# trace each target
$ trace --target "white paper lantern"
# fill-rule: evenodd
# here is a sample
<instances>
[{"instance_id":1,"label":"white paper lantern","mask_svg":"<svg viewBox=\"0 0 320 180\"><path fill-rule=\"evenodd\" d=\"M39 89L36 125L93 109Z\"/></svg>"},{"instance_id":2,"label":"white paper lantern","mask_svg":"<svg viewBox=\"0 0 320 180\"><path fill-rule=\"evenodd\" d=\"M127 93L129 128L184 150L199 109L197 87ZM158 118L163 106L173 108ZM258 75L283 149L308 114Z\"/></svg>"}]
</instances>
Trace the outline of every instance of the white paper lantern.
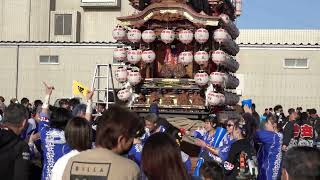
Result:
<instances>
[{"instance_id":1,"label":"white paper lantern","mask_svg":"<svg viewBox=\"0 0 320 180\"><path fill-rule=\"evenodd\" d=\"M152 50L145 50L147 51L143 51L142 54L142 61L146 63L151 63L155 60L156 56L155 52Z\"/></svg>"},{"instance_id":2,"label":"white paper lantern","mask_svg":"<svg viewBox=\"0 0 320 180\"><path fill-rule=\"evenodd\" d=\"M184 65L188 65L188 64L192 63L193 59L193 55L191 51L183 51L185 52L181 52L178 57L178 62Z\"/></svg>"},{"instance_id":3,"label":"white paper lantern","mask_svg":"<svg viewBox=\"0 0 320 180\"><path fill-rule=\"evenodd\" d=\"M141 40L141 31L138 29L130 29L128 32L127 36L129 41L135 43L140 42Z\"/></svg>"},{"instance_id":4,"label":"white paper lantern","mask_svg":"<svg viewBox=\"0 0 320 180\"><path fill-rule=\"evenodd\" d=\"M191 43L193 39L193 35L192 31L188 30L184 30L180 31L178 35L179 37L179 39L182 43L187 44Z\"/></svg>"},{"instance_id":5,"label":"white paper lantern","mask_svg":"<svg viewBox=\"0 0 320 180\"><path fill-rule=\"evenodd\" d=\"M141 59L141 52L142 54L141 50L128 50L127 55L127 59L129 63L133 64L137 64Z\"/></svg>"},{"instance_id":6,"label":"white paper lantern","mask_svg":"<svg viewBox=\"0 0 320 180\"><path fill-rule=\"evenodd\" d=\"M236 0L236 10L235 14L236 16L240 16L242 12L242 0Z\"/></svg>"},{"instance_id":7,"label":"white paper lantern","mask_svg":"<svg viewBox=\"0 0 320 180\"><path fill-rule=\"evenodd\" d=\"M119 100L123 101L127 101L131 95L131 92L127 89L124 89L120 90L117 94L117 98L118 96Z\"/></svg>"},{"instance_id":8,"label":"white paper lantern","mask_svg":"<svg viewBox=\"0 0 320 180\"><path fill-rule=\"evenodd\" d=\"M119 82L121 83L127 81L127 73L128 75L126 68L122 67L120 67L116 70L115 75L115 79Z\"/></svg>"},{"instance_id":9,"label":"white paper lantern","mask_svg":"<svg viewBox=\"0 0 320 180\"><path fill-rule=\"evenodd\" d=\"M223 43L223 42L230 41L231 39L230 35L229 35L225 29L220 28L220 29L215 30L214 33L214 39L216 42Z\"/></svg>"},{"instance_id":10,"label":"white paper lantern","mask_svg":"<svg viewBox=\"0 0 320 180\"><path fill-rule=\"evenodd\" d=\"M141 80L141 75L139 71L131 71L130 73L129 71L128 77L128 81L130 84L134 86L135 85L139 84Z\"/></svg>"},{"instance_id":11,"label":"white paper lantern","mask_svg":"<svg viewBox=\"0 0 320 180\"><path fill-rule=\"evenodd\" d=\"M121 62L126 60L127 56L127 53L125 48L116 48L115 50L114 48L113 57L116 61L117 61Z\"/></svg>"},{"instance_id":12,"label":"white paper lantern","mask_svg":"<svg viewBox=\"0 0 320 180\"><path fill-rule=\"evenodd\" d=\"M144 32L143 30L142 36L142 40L147 43L150 43L154 41L156 37L155 32L152 30L145 30Z\"/></svg>"},{"instance_id":13,"label":"white paper lantern","mask_svg":"<svg viewBox=\"0 0 320 180\"><path fill-rule=\"evenodd\" d=\"M224 95L220 93L216 93L212 91L208 93L207 98L208 103L213 106L218 106L223 105L225 100L224 99Z\"/></svg>"},{"instance_id":14,"label":"white paper lantern","mask_svg":"<svg viewBox=\"0 0 320 180\"><path fill-rule=\"evenodd\" d=\"M175 35L174 31L167 29L166 29L162 31L161 34L161 40L165 43L167 44L172 43L175 37Z\"/></svg>"},{"instance_id":15,"label":"white paper lantern","mask_svg":"<svg viewBox=\"0 0 320 180\"><path fill-rule=\"evenodd\" d=\"M197 29L195 33L195 39L198 43L202 44L208 41L209 37L209 33L206 29L202 28L198 29Z\"/></svg>"},{"instance_id":16,"label":"white paper lantern","mask_svg":"<svg viewBox=\"0 0 320 180\"><path fill-rule=\"evenodd\" d=\"M126 32L125 29L120 26L117 26L117 27L113 29L112 34L113 38L118 41L120 40L124 40L126 36Z\"/></svg>"},{"instance_id":17,"label":"white paper lantern","mask_svg":"<svg viewBox=\"0 0 320 180\"><path fill-rule=\"evenodd\" d=\"M225 52L220 50L217 50L213 52L212 55L212 61L216 64L218 65L223 64L226 62L226 56Z\"/></svg>"},{"instance_id":18,"label":"white paper lantern","mask_svg":"<svg viewBox=\"0 0 320 180\"><path fill-rule=\"evenodd\" d=\"M199 71L199 72L195 74L194 79L197 85L198 84L199 86L203 86L207 85L208 81L209 81L209 77L207 73L203 71Z\"/></svg>"},{"instance_id":19,"label":"white paper lantern","mask_svg":"<svg viewBox=\"0 0 320 180\"><path fill-rule=\"evenodd\" d=\"M197 51L194 56L194 59L196 63L200 65L204 65L208 63L209 58L209 54L205 51Z\"/></svg>"},{"instance_id":20,"label":"white paper lantern","mask_svg":"<svg viewBox=\"0 0 320 180\"><path fill-rule=\"evenodd\" d=\"M212 72L210 75L210 82L215 85L218 85L223 86L225 81L225 74L220 72Z\"/></svg>"}]
</instances>

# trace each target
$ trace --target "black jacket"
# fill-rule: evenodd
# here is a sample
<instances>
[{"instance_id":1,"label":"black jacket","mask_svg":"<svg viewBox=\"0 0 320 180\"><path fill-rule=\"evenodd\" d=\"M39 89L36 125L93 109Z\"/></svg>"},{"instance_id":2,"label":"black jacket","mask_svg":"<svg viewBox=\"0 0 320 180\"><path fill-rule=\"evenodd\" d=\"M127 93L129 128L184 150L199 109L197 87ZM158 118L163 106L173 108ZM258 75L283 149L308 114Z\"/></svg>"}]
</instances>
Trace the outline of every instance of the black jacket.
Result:
<instances>
[{"instance_id":1,"label":"black jacket","mask_svg":"<svg viewBox=\"0 0 320 180\"><path fill-rule=\"evenodd\" d=\"M289 121L284 125L283 130L283 145L284 145L288 146L291 140L294 136L294 122L290 121Z\"/></svg>"},{"instance_id":2,"label":"black jacket","mask_svg":"<svg viewBox=\"0 0 320 180\"><path fill-rule=\"evenodd\" d=\"M30 154L28 144L20 139L14 132L8 129L4 128L0 128L0 179L9 180L27 180L29 179L29 175L30 169L29 171L30 163Z\"/></svg>"}]
</instances>

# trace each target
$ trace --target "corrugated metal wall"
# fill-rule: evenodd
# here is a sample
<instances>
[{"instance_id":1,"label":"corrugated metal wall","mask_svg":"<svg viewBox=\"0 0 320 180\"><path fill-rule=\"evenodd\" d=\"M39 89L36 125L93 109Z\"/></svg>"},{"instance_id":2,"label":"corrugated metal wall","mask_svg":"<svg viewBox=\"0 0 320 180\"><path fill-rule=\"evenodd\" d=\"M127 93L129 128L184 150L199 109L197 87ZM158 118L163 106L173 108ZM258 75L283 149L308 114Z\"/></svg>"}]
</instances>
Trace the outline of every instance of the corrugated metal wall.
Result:
<instances>
[{"instance_id":1,"label":"corrugated metal wall","mask_svg":"<svg viewBox=\"0 0 320 180\"><path fill-rule=\"evenodd\" d=\"M49 39L49 25L50 5L50 1L48 0L31 0L31 8L30 27L30 40L33 41L48 41Z\"/></svg>"},{"instance_id":2,"label":"corrugated metal wall","mask_svg":"<svg viewBox=\"0 0 320 180\"><path fill-rule=\"evenodd\" d=\"M0 5L2 6L0 7L2 23L0 28L1 34L0 39L6 41L10 41L14 40L21 41L25 41L29 40L29 26L30 4L30 0L1 0Z\"/></svg>"},{"instance_id":3,"label":"corrugated metal wall","mask_svg":"<svg viewBox=\"0 0 320 180\"><path fill-rule=\"evenodd\" d=\"M127 0L121 2L121 9L95 8L83 8L80 6L81 2L80 0L55 0L53 5L50 7L50 0L1 0L0 5L0 40L5 41L49 41L49 31L51 31L51 37L50 41L107 41L113 41L111 33L113 28L120 22L115 21L117 17L131 15L134 11ZM51 24L50 21L50 8L52 11L51 13L62 13L79 12L80 25L78 31L80 34L80 39L77 39L74 31L72 36L64 36L54 37L53 32L54 18L51 17ZM73 30L76 28L74 24Z\"/></svg>"},{"instance_id":4,"label":"corrugated metal wall","mask_svg":"<svg viewBox=\"0 0 320 180\"><path fill-rule=\"evenodd\" d=\"M318 28L317 30L307 29L302 30L296 29L240 29L240 35L237 39L236 42L238 43L242 43L246 44L250 43L252 44L256 43L260 44L264 43L269 44L269 43L278 44L276 43L284 44L286 43L291 44L296 43L294 44L299 44L301 43L306 44L310 43L311 44L316 44L316 43L320 44L320 31Z\"/></svg>"}]
</instances>

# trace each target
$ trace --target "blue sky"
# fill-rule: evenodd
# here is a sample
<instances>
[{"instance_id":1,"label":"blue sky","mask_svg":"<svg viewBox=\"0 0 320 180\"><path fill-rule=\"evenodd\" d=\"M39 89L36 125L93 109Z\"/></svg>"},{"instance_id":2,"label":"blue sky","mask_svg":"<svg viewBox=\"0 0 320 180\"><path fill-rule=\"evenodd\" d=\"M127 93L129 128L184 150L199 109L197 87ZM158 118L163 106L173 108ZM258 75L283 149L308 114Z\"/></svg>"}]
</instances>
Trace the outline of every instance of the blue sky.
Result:
<instances>
[{"instance_id":1,"label":"blue sky","mask_svg":"<svg viewBox=\"0 0 320 180\"><path fill-rule=\"evenodd\" d=\"M283 28L306 29L320 29L320 0L242 0L243 2L242 15L237 19L237 23L239 28Z\"/></svg>"}]
</instances>

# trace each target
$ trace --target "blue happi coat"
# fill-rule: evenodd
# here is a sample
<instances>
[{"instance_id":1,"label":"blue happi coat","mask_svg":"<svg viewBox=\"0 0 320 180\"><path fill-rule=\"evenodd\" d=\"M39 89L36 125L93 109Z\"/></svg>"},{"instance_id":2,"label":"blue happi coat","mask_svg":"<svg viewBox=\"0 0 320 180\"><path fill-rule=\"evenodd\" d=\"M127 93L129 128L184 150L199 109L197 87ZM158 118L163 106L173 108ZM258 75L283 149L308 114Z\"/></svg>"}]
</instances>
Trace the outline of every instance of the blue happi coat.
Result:
<instances>
[{"instance_id":1,"label":"blue happi coat","mask_svg":"<svg viewBox=\"0 0 320 180\"><path fill-rule=\"evenodd\" d=\"M259 130L261 131L257 131L256 135L257 141L261 143L261 146L257 154L258 164L259 173L258 176L258 180L276 180L279 176L280 178L281 169L281 165L282 153L281 149L282 139L282 134L273 132L271 131L263 130Z\"/></svg>"},{"instance_id":2,"label":"blue happi coat","mask_svg":"<svg viewBox=\"0 0 320 180\"><path fill-rule=\"evenodd\" d=\"M128 156L128 157L134 161L140 166L141 161L141 157L143 146L146 141L151 135L150 131L146 130L146 131L140 139L141 141L141 143L133 144L133 145L129 151ZM158 132L165 132L165 129L161 124L158 128Z\"/></svg>"},{"instance_id":3,"label":"blue happi coat","mask_svg":"<svg viewBox=\"0 0 320 180\"><path fill-rule=\"evenodd\" d=\"M41 180L50 180L51 172L52 169L57 160L64 155L70 152L71 148L66 143L64 131L59 129L49 127L49 120L46 114L41 113L40 116L41 120L39 123L39 128L41 144L43 152L43 167Z\"/></svg>"},{"instance_id":4,"label":"blue happi coat","mask_svg":"<svg viewBox=\"0 0 320 180\"><path fill-rule=\"evenodd\" d=\"M235 139L231 139L231 136L228 134L226 134L220 143L218 149L219 151L218 156L223 160L221 161L226 161L226 160L228 157L229 152L231 148L231 145L237 140Z\"/></svg>"},{"instance_id":5,"label":"blue happi coat","mask_svg":"<svg viewBox=\"0 0 320 180\"><path fill-rule=\"evenodd\" d=\"M194 137L195 137L202 140L207 144L211 146L213 145L214 137L214 135L210 136L209 137L209 132L207 132L203 134L203 133L199 131L195 131L194 133ZM217 156L208 151L206 148L202 147L200 153L199 152L199 157L203 157L205 159L209 157L211 161L221 162L221 159Z\"/></svg>"},{"instance_id":6,"label":"blue happi coat","mask_svg":"<svg viewBox=\"0 0 320 180\"><path fill-rule=\"evenodd\" d=\"M144 143L147 139L147 138L151 136L151 134L147 131L141 138L142 143L133 144L133 145L130 150L128 154L128 157L132 160L136 162L139 167L141 164L141 159L142 151ZM191 172L191 160L189 156L185 153L181 151L181 156L186 168L189 173ZM163 126L159 126L159 132L165 132L165 128Z\"/></svg>"}]
</instances>

